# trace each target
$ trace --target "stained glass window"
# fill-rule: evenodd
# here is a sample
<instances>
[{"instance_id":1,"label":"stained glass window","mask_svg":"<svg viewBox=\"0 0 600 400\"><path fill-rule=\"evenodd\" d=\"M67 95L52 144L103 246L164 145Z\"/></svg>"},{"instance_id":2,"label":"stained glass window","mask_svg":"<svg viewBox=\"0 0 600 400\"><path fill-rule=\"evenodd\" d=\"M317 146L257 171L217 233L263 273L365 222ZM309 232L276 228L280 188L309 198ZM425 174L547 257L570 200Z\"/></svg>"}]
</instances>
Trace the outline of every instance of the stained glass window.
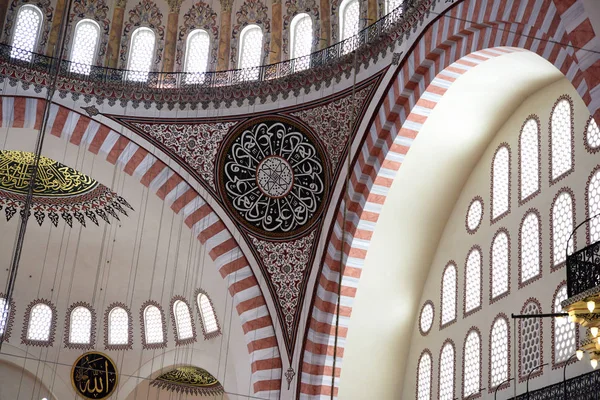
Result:
<instances>
[{"instance_id":1,"label":"stained glass window","mask_svg":"<svg viewBox=\"0 0 600 400\"><path fill-rule=\"evenodd\" d=\"M520 249L521 283L525 283L539 275L541 271L540 260L540 223L536 212L529 212L524 218L521 225L520 242Z\"/></svg>"},{"instance_id":2,"label":"stained glass window","mask_svg":"<svg viewBox=\"0 0 600 400\"><path fill-rule=\"evenodd\" d=\"M509 189L510 181L509 177L510 165L510 152L506 146L501 146L497 151L493 159L492 174L492 214L493 220L508 212L509 208L509 200L510 193Z\"/></svg>"},{"instance_id":3,"label":"stained glass window","mask_svg":"<svg viewBox=\"0 0 600 400\"><path fill-rule=\"evenodd\" d=\"M31 61L32 57L32 53L35 49L43 20L42 13L38 8L32 5L23 5L19 10L17 17L12 39L11 58L14 58L25 61Z\"/></svg>"},{"instance_id":4,"label":"stained glass window","mask_svg":"<svg viewBox=\"0 0 600 400\"><path fill-rule=\"evenodd\" d=\"M242 79L245 80L256 80L259 76L259 69L253 67L257 67L261 65L262 57L263 35L262 29L257 25L247 25L242 31L240 35L240 50L238 67L241 69L253 68L248 71L244 71Z\"/></svg>"},{"instance_id":5,"label":"stained glass window","mask_svg":"<svg viewBox=\"0 0 600 400\"><path fill-rule=\"evenodd\" d=\"M551 171L552 181L567 173L571 170L573 161L572 156L573 145L572 114L571 105L568 99L562 99L557 104L552 111L551 124Z\"/></svg>"},{"instance_id":6,"label":"stained glass window","mask_svg":"<svg viewBox=\"0 0 600 400\"><path fill-rule=\"evenodd\" d=\"M594 243L600 240L600 217L592 218L593 217L600 214L600 169L597 169L593 174L589 181L587 189L588 203L588 217L592 219L589 222L590 243Z\"/></svg>"},{"instance_id":7,"label":"stained glass window","mask_svg":"<svg viewBox=\"0 0 600 400\"><path fill-rule=\"evenodd\" d=\"M146 344L155 344L164 343L164 334L163 327L162 314L158 307L150 305L145 308L144 313L144 320L145 332Z\"/></svg>"},{"instance_id":8,"label":"stained glass window","mask_svg":"<svg viewBox=\"0 0 600 400\"><path fill-rule=\"evenodd\" d=\"M37 303L31 309L28 323L27 334L27 339L34 341L49 341L51 330L53 313L51 308L47 304L41 303Z\"/></svg>"},{"instance_id":9,"label":"stained glass window","mask_svg":"<svg viewBox=\"0 0 600 400\"><path fill-rule=\"evenodd\" d=\"M509 291L509 239L508 234L503 230L499 230L495 237L492 244L491 255L492 278L491 287L491 298L495 299Z\"/></svg>"},{"instance_id":10,"label":"stained glass window","mask_svg":"<svg viewBox=\"0 0 600 400\"><path fill-rule=\"evenodd\" d=\"M506 319L502 317L498 317L494 322L490 336L491 345L490 366L491 386L494 388L503 383L508 379L509 352L508 341L508 324Z\"/></svg>"},{"instance_id":11,"label":"stained glass window","mask_svg":"<svg viewBox=\"0 0 600 400\"><path fill-rule=\"evenodd\" d=\"M552 232L553 254L553 265L554 267L558 266L564 262L566 258L565 252L568 243L568 251L570 255L573 251L574 247L573 238L569 239L574 227L573 206L572 198L569 192L564 191L558 195L553 205L552 212Z\"/></svg>"},{"instance_id":12,"label":"stained glass window","mask_svg":"<svg viewBox=\"0 0 600 400\"><path fill-rule=\"evenodd\" d=\"M120 307L115 307L109 312L108 331L108 344L113 345L125 345L129 344L129 316L126 310Z\"/></svg>"},{"instance_id":13,"label":"stained glass window","mask_svg":"<svg viewBox=\"0 0 600 400\"><path fill-rule=\"evenodd\" d=\"M442 349L440 359L439 393L439 400L454 400L454 385L455 363L455 350L453 344L449 342L446 342Z\"/></svg>"},{"instance_id":14,"label":"stained glass window","mask_svg":"<svg viewBox=\"0 0 600 400\"><path fill-rule=\"evenodd\" d=\"M464 348L463 371L463 396L465 397L479 392L480 388L480 377L481 349L481 341L479 333L475 330L471 330L468 335L465 341Z\"/></svg>"},{"instance_id":15,"label":"stained glass window","mask_svg":"<svg viewBox=\"0 0 600 400\"><path fill-rule=\"evenodd\" d=\"M523 125L519 143L520 181L520 201L525 200L534 194L539 190L539 178L540 174L539 167L539 134L538 125L535 119L531 118Z\"/></svg>"},{"instance_id":16,"label":"stained glass window","mask_svg":"<svg viewBox=\"0 0 600 400\"><path fill-rule=\"evenodd\" d=\"M175 316L176 325L177 333L177 338L180 340L188 339L193 337L192 321L189 308L186 303L180 300L176 300L173 305L173 312Z\"/></svg>"},{"instance_id":17,"label":"stained glass window","mask_svg":"<svg viewBox=\"0 0 600 400\"><path fill-rule=\"evenodd\" d=\"M444 271L442 282L442 293L441 316L441 325L443 326L455 320L456 318L456 266L451 263L447 265Z\"/></svg>"},{"instance_id":18,"label":"stained glass window","mask_svg":"<svg viewBox=\"0 0 600 400\"><path fill-rule=\"evenodd\" d=\"M128 79L134 81L142 82L147 80L151 67L154 55L155 41L155 34L150 28L140 27L135 30L132 34L128 68Z\"/></svg>"},{"instance_id":19,"label":"stained glass window","mask_svg":"<svg viewBox=\"0 0 600 400\"><path fill-rule=\"evenodd\" d=\"M71 311L69 334L69 343L74 344L90 344L91 340L92 315L90 310L85 307L79 306Z\"/></svg>"},{"instance_id":20,"label":"stained glass window","mask_svg":"<svg viewBox=\"0 0 600 400\"><path fill-rule=\"evenodd\" d=\"M431 399L431 391L432 369L432 364L431 355L427 352L423 352L420 358L418 366L418 372L417 395L417 400L427 400Z\"/></svg>"},{"instance_id":21,"label":"stained glass window","mask_svg":"<svg viewBox=\"0 0 600 400\"><path fill-rule=\"evenodd\" d=\"M565 317L561 318L553 318L552 320L554 327L553 343L554 349L554 363L556 364L567 361L576 351L576 327L575 323L571 322ZM563 313L563 309L561 303L568 298L567 291L567 287L564 283L558 290L555 296L553 305L554 313Z\"/></svg>"},{"instance_id":22,"label":"stained glass window","mask_svg":"<svg viewBox=\"0 0 600 400\"><path fill-rule=\"evenodd\" d=\"M209 299L205 294L200 293L197 300L203 324L205 334L217 332L219 328L217 322L215 312Z\"/></svg>"},{"instance_id":23,"label":"stained glass window","mask_svg":"<svg viewBox=\"0 0 600 400\"><path fill-rule=\"evenodd\" d=\"M204 30L198 29L193 31L188 35L186 49L186 58L184 71L191 75L186 75L186 83L201 83L204 81L205 77L204 73L207 72L210 47L210 39L209 34Z\"/></svg>"},{"instance_id":24,"label":"stained glass window","mask_svg":"<svg viewBox=\"0 0 600 400\"><path fill-rule=\"evenodd\" d=\"M96 52L98 41L99 41L100 29L97 23L88 19L86 19L81 21L76 25L71 56L70 72L75 73L88 75L90 73Z\"/></svg>"}]
</instances>

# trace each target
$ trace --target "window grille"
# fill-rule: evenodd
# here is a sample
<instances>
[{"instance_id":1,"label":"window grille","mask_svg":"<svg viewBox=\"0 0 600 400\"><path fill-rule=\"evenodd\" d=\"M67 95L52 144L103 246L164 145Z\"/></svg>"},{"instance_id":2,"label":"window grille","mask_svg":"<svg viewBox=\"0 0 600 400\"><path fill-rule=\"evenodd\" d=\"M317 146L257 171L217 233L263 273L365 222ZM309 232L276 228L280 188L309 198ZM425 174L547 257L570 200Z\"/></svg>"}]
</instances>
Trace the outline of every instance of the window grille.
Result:
<instances>
[{"instance_id":1,"label":"window grille","mask_svg":"<svg viewBox=\"0 0 600 400\"><path fill-rule=\"evenodd\" d=\"M173 305L173 312L175 316L177 335L178 339L181 340L188 339L193 337L192 321L190 311L186 303L180 300L176 300Z\"/></svg>"},{"instance_id":2,"label":"window grille","mask_svg":"<svg viewBox=\"0 0 600 400\"><path fill-rule=\"evenodd\" d=\"M85 307L79 306L71 311L69 333L69 344L91 344L92 315L91 311Z\"/></svg>"},{"instance_id":3,"label":"window grille","mask_svg":"<svg viewBox=\"0 0 600 400\"><path fill-rule=\"evenodd\" d=\"M593 174L589 180L587 189L588 203L588 219L596 215L600 214L600 167ZM600 241L600 217L597 217L590 220L588 224L590 244Z\"/></svg>"},{"instance_id":4,"label":"window grille","mask_svg":"<svg viewBox=\"0 0 600 400\"><path fill-rule=\"evenodd\" d=\"M403 1L404 0L386 0L385 4L386 8L386 14L387 14L394 10L402 5Z\"/></svg>"},{"instance_id":5,"label":"window grille","mask_svg":"<svg viewBox=\"0 0 600 400\"><path fill-rule=\"evenodd\" d=\"M471 330L468 334L464 346L463 371L463 396L466 397L479 392L481 386L480 381L481 345L480 335L476 330Z\"/></svg>"},{"instance_id":6,"label":"window grille","mask_svg":"<svg viewBox=\"0 0 600 400\"><path fill-rule=\"evenodd\" d=\"M495 299L509 292L509 264L510 260L509 255L509 236L504 230L500 230L495 236L492 244L491 257L492 278L491 287L491 300Z\"/></svg>"},{"instance_id":7,"label":"window grille","mask_svg":"<svg viewBox=\"0 0 600 400\"><path fill-rule=\"evenodd\" d=\"M76 25L71 56L70 72L80 74L89 75L95 56L100 33L100 29L97 23L87 19L81 21Z\"/></svg>"},{"instance_id":8,"label":"window grille","mask_svg":"<svg viewBox=\"0 0 600 400\"><path fill-rule=\"evenodd\" d=\"M520 333L520 355L519 353L520 367L519 375L522 381L526 378L530 371L542 364L542 356L541 339L543 336L541 318L529 318L520 320L519 335ZM535 301L530 300L524 305L521 314L541 314L541 309ZM534 377L542 373L541 368L539 372L534 373Z\"/></svg>"},{"instance_id":9,"label":"window grille","mask_svg":"<svg viewBox=\"0 0 600 400\"><path fill-rule=\"evenodd\" d=\"M439 400L454 400L454 386L455 364L455 350L453 344L450 342L446 342L442 349L440 359L439 393Z\"/></svg>"},{"instance_id":10,"label":"window grille","mask_svg":"<svg viewBox=\"0 0 600 400\"><path fill-rule=\"evenodd\" d=\"M25 4L19 10L13 34L10 57L20 60L28 62L32 60L32 54L35 50L43 19L41 11L35 6Z\"/></svg>"},{"instance_id":11,"label":"window grille","mask_svg":"<svg viewBox=\"0 0 600 400\"><path fill-rule=\"evenodd\" d=\"M521 281L521 285L533 279L539 275L541 271L540 264L540 222L537 213L534 211L530 211L524 218L521 224L520 233L520 250L519 255L520 259Z\"/></svg>"},{"instance_id":12,"label":"window grille","mask_svg":"<svg viewBox=\"0 0 600 400\"><path fill-rule=\"evenodd\" d=\"M432 362L430 353L426 351L422 353L419 362L418 369L417 400L431 400L431 394Z\"/></svg>"},{"instance_id":13,"label":"window grille","mask_svg":"<svg viewBox=\"0 0 600 400\"><path fill-rule=\"evenodd\" d=\"M504 145L499 147L493 159L492 174L492 219L495 220L509 211L509 203L510 191L509 187L510 183L509 175L510 169L510 153L508 148Z\"/></svg>"},{"instance_id":14,"label":"window grille","mask_svg":"<svg viewBox=\"0 0 600 400\"><path fill-rule=\"evenodd\" d=\"M592 151L597 151L600 147L600 130L596 122L593 117L590 117L587 125L586 134L586 142L588 146Z\"/></svg>"},{"instance_id":15,"label":"window grille","mask_svg":"<svg viewBox=\"0 0 600 400\"><path fill-rule=\"evenodd\" d=\"M210 38L208 33L202 29L192 31L188 36L186 48L185 72L190 74L186 76L186 83L194 84L204 82L207 69L210 49Z\"/></svg>"},{"instance_id":16,"label":"window grille","mask_svg":"<svg viewBox=\"0 0 600 400\"><path fill-rule=\"evenodd\" d=\"M470 232L471 233L475 232L479 226L481 222L483 214L483 204L480 199L476 199L472 201L468 209L467 216L467 227Z\"/></svg>"},{"instance_id":17,"label":"window grille","mask_svg":"<svg viewBox=\"0 0 600 400\"><path fill-rule=\"evenodd\" d=\"M120 307L115 307L109 312L108 325L108 345L125 345L129 344L129 316L126 310Z\"/></svg>"},{"instance_id":18,"label":"window grille","mask_svg":"<svg viewBox=\"0 0 600 400\"><path fill-rule=\"evenodd\" d=\"M143 82L147 81L153 60L156 37L153 31L144 27L139 27L132 34L130 51L128 63L128 79L132 81Z\"/></svg>"},{"instance_id":19,"label":"window grille","mask_svg":"<svg viewBox=\"0 0 600 400\"><path fill-rule=\"evenodd\" d=\"M0 336L1 338L4 334L7 328L8 324L8 318L9 308L10 306L7 301L4 297L0 297Z\"/></svg>"},{"instance_id":20,"label":"window grille","mask_svg":"<svg viewBox=\"0 0 600 400\"><path fill-rule=\"evenodd\" d=\"M340 20L339 24L340 30L340 42L350 38L358 33L360 25L360 5L359 0L344 0L340 6L340 12L339 16ZM354 43L351 39L343 44L342 53L347 53L352 51L357 47L358 43Z\"/></svg>"},{"instance_id":21,"label":"window grille","mask_svg":"<svg viewBox=\"0 0 600 400\"><path fill-rule=\"evenodd\" d=\"M197 298L198 305L202 319L203 327L205 335L211 334L219 331L219 327L217 321L214 309L207 295L200 293Z\"/></svg>"},{"instance_id":22,"label":"window grille","mask_svg":"<svg viewBox=\"0 0 600 400\"><path fill-rule=\"evenodd\" d=\"M433 306L430 301L424 304L424 305L421 311L420 322L421 333L428 333L431 328L433 323L434 311Z\"/></svg>"},{"instance_id":23,"label":"window grille","mask_svg":"<svg viewBox=\"0 0 600 400\"><path fill-rule=\"evenodd\" d=\"M144 313L144 320L145 332L146 344L161 344L165 342L164 337L162 314L159 308L152 305L150 305L145 308Z\"/></svg>"},{"instance_id":24,"label":"window grille","mask_svg":"<svg viewBox=\"0 0 600 400\"><path fill-rule=\"evenodd\" d=\"M573 206L573 200L569 192L563 190L555 200L552 209L552 232L553 254L553 267L557 267L565 261L565 251L567 248L567 240L568 242L568 251L570 255L573 251L574 247L574 239L568 240L573 230L574 225Z\"/></svg>"},{"instance_id":25,"label":"window grille","mask_svg":"<svg viewBox=\"0 0 600 400\"><path fill-rule=\"evenodd\" d=\"M447 266L444 272L442 282L442 293L441 316L441 323L442 327L448 324L456 319L456 266L450 262Z\"/></svg>"},{"instance_id":26,"label":"window grille","mask_svg":"<svg viewBox=\"0 0 600 400\"><path fill-rule=\"evenodd\" d=\"M552 322L554 326L553 343L553 360L554 364L565 362L576 352L576 327L575 323L569 321L568 318L552 318ZM558 289L554 298L554 303L553 305L554 313L561 313L564 312L560 303L568 298L566 284L562 284Z\"/></svg>"},{"instance_id":27,"label":"window grille","mask_svg":"<svg viewBox=\"0 0 600 400\"><path fill-rule=\"evenodd\" d=\"M306 69L310 67L310 58L305 56L309 56L312 50L313 38L312 18L306 13L295 15L291 23L290 35L291 35L290 41L292 58L296 59L294 66L294 70L298 71ZM304 58L298 59L303 56Z\"/></svg>"},{"instance_id":28,"label":"window grille","mask_svg":"<svg viewBox=\"0 0 600 400\"><path fill-rule=\"evenodd\" d=\"M46 342L50 340L53 313L51 308L47 304L39 303L32 307L29 318L27 332L27 340L36 341Z\"/></svg>"},{"instance_id":29,"label":"window grille","mask_svg":"<svg viewBox=\"0 0 600 400\"><path fill-rule=\"evenodd\" d=\"M470 252L467 258L466 264L465 281L465 313L468 313L479 308L481 305L481 264L482 258L480 250L477 248L473 248Z\"/></svg>"},{"instance_id":30,"label":"window grille","mask_svg":"<svg viewBox=\"0 0 600 400\"><path fill-rule=\"evenodd\" d=\"M491 387L494 388L503 383L508 379L509 354L508 331L508 325L507 320L503 317L498 317L493 324L490 339L491 344L490 367Z\"/></svg>"},{"instance_id":31,"label":"window grille","mask_svg":"<svg viewBox=\"0 0 600 400\"><path fill-rule=\"evenodd\" d=\"M524 125L521 133L519 145L520 178L520 200L523 201L537 193L539 189L540 173L539 167L540 163L539 154L539 134L538 125L536 119L530 118Z\"/></svg>"},{"instance_id":32,"label":"window grille","mask_svg":"<svg viewBox=\"0 0 600 400\"><path fill-rule=\"evenodd\" d=\"M571 102L564 98L557 103L552 112L551 121L551 175L552 181L556 180L567 173L572 169L573 135Z\"/></svg>"},{"instance_id":33,"label":"window grille","mask_svg":"<svg viewBox=\"0 0 600 400\"><path fill-rule=\"evenodd\" d=\"M240 41L239 68L244 69L253 68L249 71L245 71L243 78L245 80L254 80L258 79L260 70L257 67L261 65L262 58L263 36L262 29L257 25L247 25L242 31L240 35Z\"/></svg>"}]
</instances>

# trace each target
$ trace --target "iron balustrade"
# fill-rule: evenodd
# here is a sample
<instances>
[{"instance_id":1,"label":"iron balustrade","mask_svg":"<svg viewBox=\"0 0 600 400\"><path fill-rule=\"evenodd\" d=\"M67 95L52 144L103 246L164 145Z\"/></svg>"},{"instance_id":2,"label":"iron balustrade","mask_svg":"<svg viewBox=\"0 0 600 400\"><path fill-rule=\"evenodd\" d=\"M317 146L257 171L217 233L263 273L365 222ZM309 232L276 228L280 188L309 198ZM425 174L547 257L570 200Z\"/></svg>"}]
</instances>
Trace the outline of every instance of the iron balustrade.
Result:
<instances>
[{"instance_id":1,"label":"iron balustrade","mask_svg":"<svg viewBox=\"0 0 600 400\"><path fill-rule=\"evenodd\" d=\"M568 255L568 245L578 229L584 225L588 225L588 232L592 231L591 221L600 218L600 213L588 218L584 221L575 227L567 242L566 258L567 274L567 289L568 297L571 298L581 293L600 285L600 241L591 244L584 248L574 252Z\"/></svg>"},{"instance_id":2,"label":"iron balustrade","mask_svg":"<svg viewBox=\"0 0 600 400\"><path fill-rule=\"evenodd\" d=\"M600 370L596 370L591 372L571 378L563 382L559 382L531 392L518 395L516 400L561 400L565 399L574 400L600 400Z\"/></svg>"}]
</instances>

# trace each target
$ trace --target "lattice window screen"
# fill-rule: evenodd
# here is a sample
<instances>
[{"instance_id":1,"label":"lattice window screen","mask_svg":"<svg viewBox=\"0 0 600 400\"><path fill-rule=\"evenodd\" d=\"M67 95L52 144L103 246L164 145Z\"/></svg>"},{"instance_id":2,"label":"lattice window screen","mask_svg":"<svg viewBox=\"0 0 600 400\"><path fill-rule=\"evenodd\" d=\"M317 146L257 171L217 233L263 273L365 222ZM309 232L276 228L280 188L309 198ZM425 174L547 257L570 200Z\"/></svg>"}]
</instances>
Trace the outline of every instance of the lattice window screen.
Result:
<instances>
[{"instance_id":1,"label":"lattice window screen","mask_svg":"<svg viewBox=\"0 0 600 400\"><path fill-rule=\"evenodd\" d=\"M421 331L426 333L427 331L428 333L431 328L433 323L433 319L434 313L433 307L430 303L426 303L428 304L425 304L422 310L420 318L420 323Z\"/></svg>"},{"instance_id":2,"label":"lattice window screen","mask_svg":"<svg viewBox=\"0 0 600 400\"><path fill-rule=\"evenodd\" d=\"M178 339L182 340L192 338L193 334L192 323L190 311L187 305L183 301L177 300L173 305L176 323Z\"/></svg>"},{"instance_id":3,"label":"lattice window screen","mask_svg":"<svg viewBox=\"0 0 600 400\"><path fill-rule=\"evenodd\" d=\"M144 319L146 342L148 344L164 343L164 336L162 316L160 310L155 306L150 305L145 308L144 313Z\"/></svg>"},{"instance_id":4,"label":"lattice window screen","mask_svg":"<svg viewBox=\"0 0 600 400\"><path fill-rule=\"evenodd\" d=\"M540 225L538 217L536 213L530 212L523 220L521 228L520 254L521 260L521 278L523 283L528 281L539 275L540 271Z\"/></svg>"},{"instance_id":5,"label":"lattice window screen","mask_svg":"<svg viewBox=\"0 0 600 400\"><path fill-rule=\"evenodd\" d=\"M493 160L492 189L492 215L494 219L509 211L509 174L510 154L508 148L505 146L501 146L498 150Z\"/></svg>"},{"instance_id":6,"label":"lattice window screen","mask_svg":"<svg viewBox=\"0 0 600 400\"><path fill-rule=\"evenodd\" d=\"M42 13L37 7L30 5L23 5L19 10L11 44L12 47L10 57L29 62L31 61L39 33L42 20Z\"/></svg>"},{"instance_id":7,"label":"lattice window screen","mask_svg":"<svg viewBox=\"0 0 600 400\"><path fill-rule=\"evenodd\" d=\"M443 348L441 353L440 362L439 392L439 400L454 400L454 385L455 363L454 347L450 343L446 343Z\"/></svg>"},{"instance_id":8,"label":"lattice window screen","mask_svg":"<svg viewBox=\"0 0 600 400\"><path fill-rule=\"evenodd\" d=\"M588 217L592 217L600 213L600 170L596 171L590 180L588 187ZM589 221L590 242L593 243L600 241L600 217L596 217Z\"/></svg>"},{"instance_id":9,"label":"lattice window screen","mask_svg":"<svg viewBox=\"0 0 600 400\"><path fill-rule=\"evenodd\" d=\"M50 339L50 335L52 320L52 310L47 304L39 303L33 306L30 314L27 332L27 339L35 341L47 341Z\"/></svg>"},{"instance_id":10,"label":"lattice window screen","mask_svg":"<svg viewBox=\"0 0 600 400\"><path fill-rule=\"evenodd\" d=\"M586 138L588 146L592 149L596 149L600 147L600 130L595 120L592 117L587 127Z\"/></svg>"},{"instance_id":11,"label":"lattice window screen","mask_svg":"<svg viewBox=\"0 0 600 400\"><path fill-rule=\"evenodd\" d=\"M385 4L386 6L386 14L389 13L398 7L402 5L403 1L404 0L386 0Z\"/></svg>"},{"instance_id":12,"label":"lattice window screen","mask_svg":"<svg viewBox=\"0 0 600 400\"><path fill-rule=\"evenodd\" d=\"M442 326L452 321L456 318L456 266L450 263L445 270L443 277L442 288L442 299L441 310Z\"/></svg>"},{"instance_id":13,"label":"lattice window screen","mask_svg":"<svg viewBox=\"0 0 600 400\"><path fill-rule=\"evenodd\" d=\"M509 240L507 234L501 230L496 236L492 244L492 282L491 286L492 295L492 299L494 299L509 291Z\"/></svg>"},{"instance_id":14,"label":"lattice window screen","mask_svg":"<svg viewBox=\"0 0 600 400\"><path fill-rule=\"evenodd\" d=\"M206 333L210 333L214 332L218 330L218 326L214 310L207 296L201 293L198 297L199 306L203 322L204 329Z\"/></svg>"},{"instance_id":15,"label":"lattice window screen","mask_svg":"<svg viewBox=\"0 0 600 400\"><path fill-rule=\"evenodd\" d=\"M150 29L141 27L132 33L131 46L129 57L128 72L128 79L134 81L146 81L148 78L154 54L155 40L155 33Z\"/></svg>"},{"instance_id":16,"label":"lattice window screen","mask_svg":"<svg viewBox=\"0 0 600 400\"><path fill-rule=\"evenodd\" d=\"M290 42L292 47L292 58L298 58L310 54L312 49L313 35L312 18L307 14L304 13L296 15L292 21L291 25L293 28L291 32L292 38Z\"/></svg>"},{"instance_id":17,"label":"lattice window screen","mask_svg":"<svg viewBox=\"0 0 600 400\"><path fill-rule=\"evenodd\" d=\"M467 214L467 225L469 230L473 231L478 228L482 218L483 214L483 203L479 200L475 200L477 201L473 201L469 207Z\"/></svg>"},{"instance_id":18,"label":"lattice window screen","mask_svg":"<svg viewBox=\"0 0 600 400\"><path fill-rule=\"evenodd\" d=\"M539 135L537 123L535 119L529 119L524 126L520 138L520 179L521 191L520 195L521 200L525 200L539 190L539 176L540 172L539 163Z\"/></svg>"},{"instance_id":19,"label":"lattice window screen","mask_svg":"<svg viewBox=\"0 0 600 400\"><path fill-rule=\"evenodd\" d=\"M556 266L564 262L566 258L565 251L567 248L567 240L568 242L568 251L570 255L573 252L574 244L572 239L568 240L573 230L574 223L573 218L573 202L570 193L566 192L562 192L557 198L553 206L552 213L552 219L553 229L552 233L553 253L553 265Z\"/></svg>"},{"instance_id":20,"label":"lattice window screen","mask_svg":"<svg viewBox=\"0 0 600 400\"><path fill-rule=\"evenodd\" d=\"M521 365L520 372L520 377L526 377L529 372L540 365L542 357L541 356L541 339L542 335L540 318L521 319L520 340L520 361ZM541 313L541 311L536 303L529 301L523 309L523 314L536 314Z\"/></svg>"},{"instance_id":21,"label":"lattice window screen","mask_svg":"<svg viewBox=\"0 0 600 400\"><path fill-rule=\"evenodd\" d=\"M261 28L256 25L249 25L242 30L240 37L240 46L239 69L258 67L261 63L263 40L263 33ZM258 79L259 71L257 68L246 72L247 76L245 76L245 80L254 80Z\"/></svg>"},{"instance_id":22,"label":"lattice window screen","mask_svg":"<svg viewBox=\"0 0 600 400\"><path fill-rule=\"evenodd\" d=\"M8 319L9 305L5 298L1 297L0 298L0 335L1 337L4 333L7 326Z\"/></svg>"},{"instance_id":23,"label":"lattice window screen","mask_svg":"<svg viewBox=\"0 0 600 400\"><path fill-rule=\"evenodd\" d=\"M468 396L475 393L478 393L480 388L480 383L481 341L479 334L475 331L471 331L466 338L465 343L463 365L463 396Z\"/></svg>"},{"instance_id":24,"label":"lattice window screen","mask_svg":"<svg viewBox=\"0 0 600 400\"><path fill-rule=\"evenodd\" d=\"M205 30L200 29L194 31L189 34L187 40L186 53L185 70L189 75L186 76L186 83L201 83L206 79L204 74L207 70L208 66L210 43L210 38L208 34Z\"/></svg>"},{"instance_id":25,"label":"lattice window screen","mask_svg":"<svg viewBox=\"0 0 600 400\"><path fill-rule=\"evenodd\" d=\"M552 113L551 122L551 162L552 180L556 179L571 170L572 166L572 135L571 106L569 100L563 99L557 104Z\"/></svg>"},{"instance_id":26,"label":"lattice window screen","mask_svg":"<svg viewBox=\"0 0 600 400\"><path fill-rule=\"evenodd\" d=\"M73 344L90 344L91 340L92 314L87 308L80 306L74 309L71 313L70 319L69 342Z\"/></svg>"},{"instance_id":27,"label":"lattice window screen","mask_svg":"<svg viewBox=\"0 0 600 400\"><path fill-rule=\"evenodd\" d=\"M468 312L473 310L481 306L481 252L477 249L473 249L468 256L466 264L466 284L465 311Z\"/></svg>"},{"instance_id":28,"label":"lattice window screen","mask_svg":"<svg viewBox=\"0 0 600 400\"><path fill-rule=\"evenodd\" d=\"M432 362L431 357L429 353L423 353L420 358L418 367L417 400L431 400L431 388L432 366Z\"/></svg>"},{"instance_id":29,"label":"lattice window screen","mask_svg":"<svg viewBox=\"0 0 600 400\"><path fill-rule=\"evenodd\" d=\"M560 363L566 361L576 352L576 325L568 320L568 318L553 318L554 330L553 344L554 348L554 363ZM559 290L555 298L553 307L555 313L563 313L561 302L568 298L567 291L567 286L563 285Z\"/></svg>"},{"instance_id":30,"label":"lattice window screen","mask_svg":"<svg viewBox=\"0 0 600 400\"><path fill-rule=\"evenodd\" d=\"M108 331L108 343L111 345L124 345L129 343L129 318L128 314L126 310L120 307L115 307L109 312Z\"/></svg>"},{"instance_id":31,"label":"lattice window screen","mask_svg":"<svg viewBox=\"0 0 600 400\"><path fill-rule=\"evenodd\" d=\"M508 337L508 328L506 320L503 318L498 318L493 325L491 335L491 364L490 368L491 376L491 383L494 388L501 384L508 378L508 364L509 360Z\"/></svg>"},{"instance_id":32,"label":"lattice window screen","mask_svg":"<svg viewBox=\"0 0 600 400\"><path fill-rule=\"evenodd\" d=\"M99 40L100 30L97 24L89 20L82 20L77 25L75 30L72 53L71 57L70 72L87 75L90 73L92 64L93 64L97 46Z\"/></svg>"}]
</instances>

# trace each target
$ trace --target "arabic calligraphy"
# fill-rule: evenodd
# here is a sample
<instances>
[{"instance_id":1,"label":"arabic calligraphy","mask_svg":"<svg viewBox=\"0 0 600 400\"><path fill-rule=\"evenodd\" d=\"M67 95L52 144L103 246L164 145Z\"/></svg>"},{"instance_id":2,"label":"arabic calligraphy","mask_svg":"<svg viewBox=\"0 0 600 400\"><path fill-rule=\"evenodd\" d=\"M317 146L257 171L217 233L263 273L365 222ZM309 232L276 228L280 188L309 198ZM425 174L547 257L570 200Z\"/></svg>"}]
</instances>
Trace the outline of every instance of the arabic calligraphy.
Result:
<instances>
[{"instance_id":1,"label":"arabic calligraphy","mask_svg":"<svg viewBox=\"0 0 600 400\"><path fill-rule=\"evenodd\" d=\"M153 386L172 391L204 396L218 395L223 393L223 388L219 381L211 374L207 371L201 368L193 366L180 366L161 375L151 383Z\"/></svg>"},{"instance_id":2,"label":"arabic calligraphy","mask_svg":"<svg viewBox=\"0 0 600 400\"><path fill-rule=\"evenodd\" d=\"M109 397L117 387L118 381L118 377L116 367L112 360L107 356L98 352L90 352L84 354L77 359L72 369L72 384L77 394L86 399L103 399Z\"/></svg>"}]
</instances>

